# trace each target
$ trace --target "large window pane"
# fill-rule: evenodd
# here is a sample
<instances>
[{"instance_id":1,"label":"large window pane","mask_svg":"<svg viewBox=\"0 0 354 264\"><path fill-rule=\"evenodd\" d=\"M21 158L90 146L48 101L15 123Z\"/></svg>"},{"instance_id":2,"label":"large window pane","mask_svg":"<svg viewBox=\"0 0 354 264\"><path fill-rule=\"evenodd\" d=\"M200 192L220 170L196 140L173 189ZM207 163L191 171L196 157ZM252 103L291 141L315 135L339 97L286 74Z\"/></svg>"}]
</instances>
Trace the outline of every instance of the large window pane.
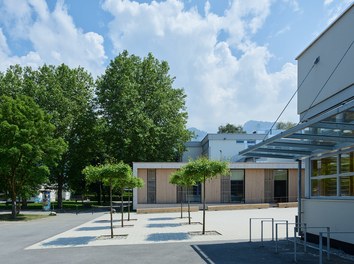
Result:
<instances>
[{"instance_id":1,"label":"large window pane","mask_svg":"<svg viewBox=\"0 0 354 264\"><path fill-rule=\"evenodd\" d=\"M336 196L337 194L337 179L335 178L329 178L327 179L323 179L319 180L319 195L322 196Z\"/></svg>"},{"instance_id":2,"label":"large window pane","mask_svg":"<svg viewBox=\"0 0 354 264\"><path fill-rule=\"evenodd\" d=\"M311 161L312 173L312 177L319 176L320 174L320 167L319 165L320 161L318 160L313 160Z\"/></svg>"},{"instance_id":3,"label":"large window pane","mask_svg":"<svg viewBox=\"0 0 354 264\"><path fill-rule=\"evenodd\" d=\"M337 156L331 156L333 157L322 158L320 161L320 175L332 175L337 173Z\"/></svg>"},{"instance_id":4,"label":"large window pane","mask_svg":"<svg viewBox=\"0 0 354 264\"><path fill-rule=\"evenodd\" d=\"M354 172L354 152L350 152L350 153L341 154L341 173L343 173Z\"/></svg>"},{"instance_id":5,"label":"large window pane","mask_svg":"<svg viewBox=\"0 0 354 264\"><path fill-rule=\"evenodd\" d=\"M351 177L341 177L340 182L341 180L341 188L340 193L341 191L341 196L354 196L354 176L349 176Z\"/></svg>"},{"instance_id":6,"label":"large window pane","mask_svg":"<svg viewBox=\"0 0 354 264\"><path fill-rule=\"evenodd\" d=\"M287 202L288 200L288 171L283 169L281 170L273 170L274 182L274 201L277 202Z\"/></svg>"},{"instance_id":7,"label":"large window pane","mask_svg":"<svg viewBox=\"0 0 354 264\"><path fill-rule=\"evenodd\" d=\"M311 180L311 195L314 196L319 196L319 181L317 180Z\"/></svg>"},{"instance_id":8,"label":"large window pane","mask_svg":"<svg viewBox=\"0 0 354 264\"><path fill-rule=\"evenodd\" d=\"M231 202L243 202L244 200L244 170L231 170L230 182L231 194Z\"/></svg>"},{"instance_id":9,"label":"large window pane","mask_svg":"<svg viewBox=\"0 0 354 264\"><path fill-rule=\"evenodd\" d=\"M156 203L156 169L148 169L147 174L147 203Z\"/></svg>"}]
</instances>

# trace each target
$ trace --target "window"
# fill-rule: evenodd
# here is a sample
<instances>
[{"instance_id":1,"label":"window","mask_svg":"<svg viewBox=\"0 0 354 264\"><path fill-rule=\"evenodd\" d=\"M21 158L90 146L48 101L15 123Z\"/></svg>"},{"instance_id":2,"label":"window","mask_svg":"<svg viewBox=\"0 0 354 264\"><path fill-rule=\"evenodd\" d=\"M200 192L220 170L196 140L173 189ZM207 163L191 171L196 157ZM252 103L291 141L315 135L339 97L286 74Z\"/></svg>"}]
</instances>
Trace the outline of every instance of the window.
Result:
<instances>
[{"instance_id":1,"label":"window","mask_svg":"<svg viewBox=\"0 0 354 264\"><path fill-rule=\"evenodd\" d=\"M156 169L148 169L147 174L147 203L156 203Z\"/></svg>"},{"instance_id":2,"label":"window","mask_svg":"<svg viewBox=\"0 0 354 264\"><path fill-rule=\"evenodd\" d=\"M354 196L354 152L348 152L350 153L345 153L331 156L319 159L315 159L311 161L311 196L337 197Z\"/></svg>"},{"instance_id":3,"label":"window","mask_svg":"<svg viewBox=\"0 0 354 264\"><path fill-rule=\"evenodd\" d=\"M287 202L288 200L288 170L283 169L273 170L274 180L274 201L277 202Z\"/></svg>"},{"instance_id":4,"label":"window","mask_svg":"<svg viewBox=\"0 0 354 264\"><path fill-rule=\"evenodd\" d=\"M231 184L231 202L243 202L244 200L244 170L231 170L231 174L230 178Z\"/></svg>"},{"instance_id":5,"label":"window","mask_svg":"<svg viewBox=\"0 0 354 264\"><path fill-rule=\"evenodd\" d=\"M231 172L230 176L222 176L221 179L221 202L225 203L236 202L244 202L244 170L231 170Z\"/></svg>"}]
</instances>

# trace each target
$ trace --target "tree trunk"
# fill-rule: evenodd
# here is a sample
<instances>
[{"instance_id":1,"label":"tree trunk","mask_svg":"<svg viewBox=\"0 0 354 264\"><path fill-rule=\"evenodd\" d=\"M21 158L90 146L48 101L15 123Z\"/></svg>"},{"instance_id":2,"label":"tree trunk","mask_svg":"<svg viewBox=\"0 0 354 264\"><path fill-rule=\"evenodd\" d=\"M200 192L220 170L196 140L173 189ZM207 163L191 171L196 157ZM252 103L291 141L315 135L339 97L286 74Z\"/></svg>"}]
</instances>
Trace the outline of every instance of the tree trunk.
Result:
<instances>
[{"instance_id":1,"label":"tree trunk","mask_svg":"<svg viewBox=\"0 0 354 264\"><path fill-rule=\"evenodd\" d=\"M16 196L13 196L12 199L12 218L15 219L16 219L17 213L17 207L16 200Z\"/></svg>"},{"instance_id":2,"label":"tree trunk","mask_svg":"<svg viewBox=\"0 0 354 264\"><path fill-rule=\"evenodd\" d=\"M110 220L111 234L111 238L113 238L113 217L112 212L113 214L112 210L113 212L112 199L112 182L110 185Z\"/></svg>"},{"instance_id":3,"label":"tree trunk","mask_svg":"<svg viewBox=\"0 0 354 264\"><path fill-rule=\"evenodd\" d=\"M57 182L58 186L57 193L58 201L57 205L58 209L62 209L62 198L63 184L64 178L63 180L63 175L59 174L57 178Z\"/></svg>"},{"instance_id":4,"label":"tree trunk","mask_svg":"<svg viewBox=\"0 0 354 264\"><path fill-rule=\"evenodd\" d=\"M124 227L124 222L123 224L124 216L124 205L123 207L124 203L123 198L124 189L122 187L121 192L121 227Z\"/></svg>"},{"instance_id":5,"label":"tree trunk","mask_svg":"<svg viewBox=\"0 0 354 264\"><path fill-rule=\"evenodd\" d=\"M181 208L180 212L181 210L181 220L183 217L183 189L181 186L180 191L181 205L180 210Z\"/></svg>"},{"instance_id":6,"label":"tree trunk","mask_svg":"<svg viewBox=\"0 0 354 264\"><path fill-rule=\"evenodd\" d=\"M130 193L128 196L128 221L130 221Z\"/></svg>"},{"instance_id":7,"label":"tree trunk","mask_svg":"<svg viewBox=\"0 0 354 264\"><path fill-rule=\"evenodd\" d=\"M203 226L202 233L204 236L205 232L205 188L206 190L205 185L206 179L205 181L205 177L204 175L203 182Z\"/></svg>"},{"instance_id":8,"label":"tree trunk","mask_svg":"<svg viewBox=\"0 0 354 264\"><path fill-rule=\"evenodd\" d=\"M188 214L189 224L191 224L190 209L190 198L189 191L190 193L190 189L188 186L187 193L188 207Z\"/></svg>"}]
</instances>

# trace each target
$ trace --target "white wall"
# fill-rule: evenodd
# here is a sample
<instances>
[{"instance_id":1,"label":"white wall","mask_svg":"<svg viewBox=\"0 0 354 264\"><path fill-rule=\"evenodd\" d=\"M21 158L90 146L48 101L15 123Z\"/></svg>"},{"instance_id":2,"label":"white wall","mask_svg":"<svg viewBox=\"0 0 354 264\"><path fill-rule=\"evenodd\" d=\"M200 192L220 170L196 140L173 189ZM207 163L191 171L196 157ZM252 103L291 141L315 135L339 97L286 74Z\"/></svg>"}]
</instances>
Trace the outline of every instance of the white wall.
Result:
<instances>
[{"instance_id":1,"label":"white wall","mask_svg":"<svg viewBox=\"0 0 354 264\"><path fill-rule=\"evenodd\" d=\"M315 226L319 227L323 226L325 227L329 226L332 231L340 232L349 231L354 232L353 220L354 218L354 200L342 200L308 199L304 199L302 205L303 203L303 212L304 212L302 220L308 226ZM331 234L331 238L349 243L354 243L354 234L346 234L348 235L340 234ZM309 229L308 232L313 234L318 235L319 230Z\"/></svg>"},{"instance_id":2,"label":"white wall","mask_svg":"<svg viewBox=\"0 0 354 264\"><path fill-rule=\"evenodd\" d=\"M313 106L331 97L331 101L326 101L325 106L321 106L322 111L338 103L349 96L353 96L352 92L345 88L354 83L353 65L354 57L354 44L350 49L342 61L339 66L326 85L324 86L325 83L353 40L354 32L354 5L347 12L347 13L331 26L302 53L298 58L298 86L302 82L314 64L315 59L319 56L321 60L316 64L304 83L302 85L298 92L298 113L301 114L309 108L322 87L325 86L315 101ZM346 93L336 99L331 96L339 92ZM306 119L317 113L309 112L304 119Z\"/></svg>"}]
</instances>

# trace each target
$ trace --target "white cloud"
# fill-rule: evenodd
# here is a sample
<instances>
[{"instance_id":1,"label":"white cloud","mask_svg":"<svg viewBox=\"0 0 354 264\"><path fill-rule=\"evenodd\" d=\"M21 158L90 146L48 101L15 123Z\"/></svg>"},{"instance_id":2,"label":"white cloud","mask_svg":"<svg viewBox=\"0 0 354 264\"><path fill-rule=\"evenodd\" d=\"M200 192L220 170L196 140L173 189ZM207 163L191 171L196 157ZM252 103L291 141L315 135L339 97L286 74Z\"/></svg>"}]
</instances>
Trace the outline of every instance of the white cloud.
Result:
<instances>
[{"instance_id":1,"label":"white cloud","mask_svg":"<svg viewBox=\"0 0 354 264\"><path fill-rule=\"evenodd\" d=\"M262 27L270 12L271 1L260 1L256 0L244 1L239 0L233 1L222 17L211 12L210 3L206 2L204 15L199 14L196 8L187 9L181 1L171 0L141 4L133 1L113 0L105 0L102 8L114 16L110 24L110 37L114 46L116 54L125 49L140 56L146 56L148 52L152 52L157 58L167 60L170 65L172 75L176 76L176 86L185 88L187 96L187 106L189 114L189 125L212 132L216 131L218 126L227 123L241 124L250 119L274 121L296 88L296 65L289 63L284 65L279 72L271 73L266 69L271 55L267 47L257 45L252 38ZM285 115L284 120L297 121L296 111L292 108L292 113ZM223 41L218 40L218 36L223 32L226 36Z\"/></svg>"},{"instance_id":2,"label":"white cloud","mask_svg":"<svg viewBox=\"0 0 354 264\"><path fill-rule=\"evenodd\" d=\"M45 1L41 0L30 0L26 1L4 1L5 4L1 10L5 15L1 18L7 27L7 31L12 33L11 37L24 39L31 42L33 50L21 57L11 57L7 52L7 56L3 56L0 66L2 69L15 62L36 67L40 66L43 62L56 65L64 63L72 67L76 67L80 66L84 67L95 76L103 72L106 58L103 43L104 40L102 36L94 32L85 32L81 29L76 27L71 16L68 13L63 1L58 1L54 9L51 13ZM18 3L19 9L15 8Z\"/></svg>"},{"instance_id":3,"label":"white cloud","mask_svg":"<svg viewBox=\"0 0 354 264\"><path fill-rule=\"evenodd\" d=\"M324 5L327 9L328 17L329 17L328 22L328 24L331 24L334 20L338 18L338 16L352 4L353 4L353 0L347 0L337 1L326 0L324 1Z\"/></svg>"}]
</instances>

